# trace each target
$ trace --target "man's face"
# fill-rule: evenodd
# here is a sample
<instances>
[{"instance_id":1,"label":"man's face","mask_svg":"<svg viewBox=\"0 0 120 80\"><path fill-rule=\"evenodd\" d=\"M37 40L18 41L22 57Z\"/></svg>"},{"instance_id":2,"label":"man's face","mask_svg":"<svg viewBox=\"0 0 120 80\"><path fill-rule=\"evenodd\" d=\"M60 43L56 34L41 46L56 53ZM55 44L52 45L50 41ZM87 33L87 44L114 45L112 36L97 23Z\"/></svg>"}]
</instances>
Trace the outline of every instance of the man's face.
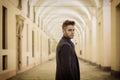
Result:
<instances>
[{"instance_id":1,"label":"man's face","mask_svg":"<svg viewBox=\"0 0 120 80\"><path fill-rule=\"evenodd\" d=\"M74 31L75 29L73 25L70 25L66 26L63 30L63 32L64 36L65 36L71 39L74 37Z\"/></svg>"}]
</instances>

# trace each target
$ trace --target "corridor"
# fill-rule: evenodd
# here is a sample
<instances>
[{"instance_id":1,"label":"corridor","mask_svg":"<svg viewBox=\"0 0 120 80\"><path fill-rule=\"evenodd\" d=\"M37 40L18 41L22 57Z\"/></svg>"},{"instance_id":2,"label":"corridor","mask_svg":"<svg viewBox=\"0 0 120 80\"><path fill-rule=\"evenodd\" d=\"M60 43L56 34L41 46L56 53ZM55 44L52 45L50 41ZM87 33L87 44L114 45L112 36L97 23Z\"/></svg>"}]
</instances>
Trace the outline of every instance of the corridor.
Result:
<instances>
[{"instance_id":1,"label":"corridor","mask_svg":"<svg viewBox=\"0 0 120 80\"><path fill-rule=\"evenodd\" d=\"M56 80L54 79L55 77L55 68L56 64L54 63L56 63L55 59L53 60L47 61L45 64L39 65L29 70L15 76L7 80ZM115 78L111 76L110 77L110 72L105 72L99 69L95 66L92 66L92 65L81 60L79 60L80 68L81 76L81 80L118 80L120 79Z\"/></svg>"},{"instance_id":2,"label":"corridor","mask_svg":"<svg viewBox=\"0 0 120 80\"><path fill-rule=\"evenodd\" d=\"M117 78L120 78L120 0L0 0L0 80L4 80L8 79L11 80L54 80L55 74L55 66L56 48L61 38L68 31L64 31L62 25L65 20L70 20L75 22L73 32L71 40L73 42L72 46L74 47L69 50L74 49L78 58L80 58L79 63L80 61L81 79L84 80L117 80ZM77 68L75 72L79 71Z\"/></svg>"}]
</instances>

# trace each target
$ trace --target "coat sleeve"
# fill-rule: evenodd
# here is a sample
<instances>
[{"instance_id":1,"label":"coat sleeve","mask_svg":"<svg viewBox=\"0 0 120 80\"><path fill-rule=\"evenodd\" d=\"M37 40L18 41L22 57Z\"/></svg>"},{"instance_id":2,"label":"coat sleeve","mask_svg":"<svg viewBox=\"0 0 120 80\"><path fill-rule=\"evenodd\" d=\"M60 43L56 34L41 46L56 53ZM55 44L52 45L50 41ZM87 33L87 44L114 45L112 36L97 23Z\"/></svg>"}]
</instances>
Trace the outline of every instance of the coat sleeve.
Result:
<instances>
[{"instance_id":1,"label":"coat sleeve","mask_svg":"<svg viewBox=\"0 0 120 80\"><path fill-rule=\"evenodd\" d=\"M61 49L60 57L61 61L61 66L63 77L64 80L72 80L72 76L74 76L72 74L70 64L71 66L70 57L71 54L70 47L68 44L66 44L62 46Z\"/></svg>"}]
</instances>

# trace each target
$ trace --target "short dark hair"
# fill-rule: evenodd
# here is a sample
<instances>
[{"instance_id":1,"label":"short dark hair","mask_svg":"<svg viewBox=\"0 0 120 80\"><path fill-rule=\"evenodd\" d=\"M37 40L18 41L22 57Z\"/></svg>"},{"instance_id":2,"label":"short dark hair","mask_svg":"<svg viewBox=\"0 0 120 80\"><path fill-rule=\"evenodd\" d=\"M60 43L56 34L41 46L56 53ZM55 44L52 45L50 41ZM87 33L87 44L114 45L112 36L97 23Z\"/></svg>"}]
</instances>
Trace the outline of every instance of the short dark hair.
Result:
<instances>
[{"instance_id":1,"label":"short dark hair","mask_svg":"<svg viewBox=\"0 0 120 80\"><path fill-rule=\"evenodd\" d=\"M63 29L69 25L73 25L74 27L75 23L76 22L69 20L65 20L62 25L62 29Z\"/></svg>"}]
</instances>

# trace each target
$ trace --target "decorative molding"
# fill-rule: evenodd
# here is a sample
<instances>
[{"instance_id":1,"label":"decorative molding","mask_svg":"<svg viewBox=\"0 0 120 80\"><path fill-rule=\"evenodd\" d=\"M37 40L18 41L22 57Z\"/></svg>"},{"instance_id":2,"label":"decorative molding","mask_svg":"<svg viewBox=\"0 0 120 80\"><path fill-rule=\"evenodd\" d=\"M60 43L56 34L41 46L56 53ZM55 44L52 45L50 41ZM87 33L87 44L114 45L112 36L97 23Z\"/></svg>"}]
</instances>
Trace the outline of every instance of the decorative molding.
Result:
<instances>
[{"instance_id":1,"label":"decorative molding","mask_svg":"<svg viewBox=\"0 0 120 80\"><path fill-rule=\"evenodd\" d=\"M16 27L17 35L21 35L19 33L19 30L21 34L22 31L24 26L24 22L25 18L20 15L16 15L16 23L17 27L16 25L17 29Z\"/></svg>"},{"instance_id":2,"label":"decorative molding","mask_svg":"<svg viewBox=\"0 0 120 80\"><path fill-rule=\"evenodd\" d=\"M23 38L22 33L24 26L24 22L25 18L20 15L16 15L16 32L17 42L16 40L17 46L16 45L17 51L17 73L21 70L22 64L22 59L21 61L22 55L22 36Z\"/></svg>"},{"instance_id":3,"label":"decorative molding","mask_svg":"<svg viewBox=\"0 0 120 80\"><path fill-rule=\"evenodd\" d=\"M113 0L110 0L111 4Z\"/></svg>"},{"instance_id":4,"label":"decorative molding","mask_svg":"<svg viewBox=\"0 0 120 80\"><path fill-rule=\"evenodd\" d=\"M97 64L93 62L89 61L79 57L79 59L90 64L91 65L95 66L100 69L106 72L107 72L111 71L111 67L109 66L102 66L99 64Z\"/></svg>"}]
</instances>

